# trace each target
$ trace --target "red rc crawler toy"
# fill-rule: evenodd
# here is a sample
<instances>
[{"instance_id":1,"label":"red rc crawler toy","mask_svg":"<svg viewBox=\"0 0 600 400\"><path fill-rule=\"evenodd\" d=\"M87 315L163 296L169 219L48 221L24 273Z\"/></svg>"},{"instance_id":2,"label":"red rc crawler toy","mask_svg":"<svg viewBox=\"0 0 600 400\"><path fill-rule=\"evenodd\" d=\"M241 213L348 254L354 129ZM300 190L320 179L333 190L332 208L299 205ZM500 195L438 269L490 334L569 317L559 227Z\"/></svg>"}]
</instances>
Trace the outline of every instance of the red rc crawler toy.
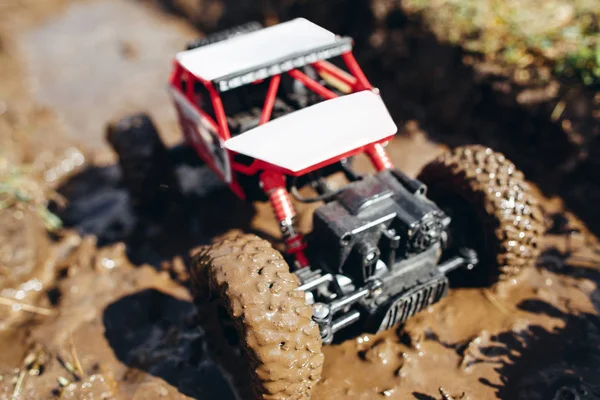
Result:
<instances>
[{"instance_id":1,"label":"red rc crawler toy","mask_svg":"<svg viewBox=\"0 0 600 400\"><path fill-rule=\"evenodd\" d=\"M484 277L488 283L517 272L537 257L537 240L542 231L541 213L521 173L502 155L480 145L457 148L426 165L417 181L394 168L384 148L398 130L379 95L366 78L352 54L352 40L335 35L303 18L266 28L254 23L203 39L177 55L169 85L186 141L240 199L270 201L287 247L287 256L280 255L269 243L252 235L227 236L196 254L192 274L195 298L208 335L224 362L235 368L246 397L277 399L308 399L322 368L321 343L330 343L335 333L359 322L364 330L376 331L390 328L437 301L447 293L449 272L457 269L470 270L474 280ZM148 117L136 116L115 125L108 138L119 155L124 177L133 197L157 198L152 192L159 185L151 178L165 150ZM296 230L291 196L302 202L323 202L313 215L313 230L306 237ZM370 175L360 175L351 168L352 156L366 153L376 172ZM326 178L340 172L348 183L334 190ZM131 140L153 144L150 151L132 151ZM318 194L310 198L302 197L297 190L309 184Z\"/></svg>"}]
</instances>

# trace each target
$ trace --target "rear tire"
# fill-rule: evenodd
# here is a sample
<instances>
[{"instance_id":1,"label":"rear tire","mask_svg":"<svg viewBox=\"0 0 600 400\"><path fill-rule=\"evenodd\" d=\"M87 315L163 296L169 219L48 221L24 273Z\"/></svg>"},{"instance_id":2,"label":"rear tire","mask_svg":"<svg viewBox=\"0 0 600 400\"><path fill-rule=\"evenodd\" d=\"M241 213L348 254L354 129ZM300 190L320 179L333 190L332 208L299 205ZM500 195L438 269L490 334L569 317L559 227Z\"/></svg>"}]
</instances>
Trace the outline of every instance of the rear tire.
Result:
<instances>
[{"instance_id":1,"label":"rear tire","mask_svg":"<svg viewBox=\"0 0 600 400\"><path fill-rule=\"evenodd\" d=\"M168 157L167 149L163 143L153 122L146 114L140 113L122 119L114 123L109 124L106 136L107 140L118 156L123 182L130 196L131 203L136 210L146 214L159 215L165 211L174 194L178 193L178 188L174 172Z\"/></svg>"},{"instance_id":2,"label":"rear tire","mask_svg":"<svg viewBox=\"0 0 600 400\"><path fill-rule=\"evenodd\" d=\"M479 283L492 283L516 275L524 268L533 264L540 252L538 246L539 240L544 231L544 223L543 214L536 197L525 180L522 172L502 154L485 147L477 145L454 148L426 165L418 177L428 188L428 196L442 208L452 214L451 239L466 244L478 252L479 264L475 269L473 280Z\"/></svg>"},{"instance_id":3,"label":"rear tire","mask_svg":"<svg viewBox=\"0 0 600 400\"><path fill-rule=\"evenodd\" d=\"M232 234L218 240L212 246L203 248L193 258L191 274L194 297L213 356L233 375L241 397L245 399L309 399L313 388L320 378L323 363L322 344L318 326L312 319L312 309L306 302L304 293L296 290L299 284L298 278L290 272L288 266L279 252L272 248L270 243L254 235Z\"/></svg>"}]
</instances>

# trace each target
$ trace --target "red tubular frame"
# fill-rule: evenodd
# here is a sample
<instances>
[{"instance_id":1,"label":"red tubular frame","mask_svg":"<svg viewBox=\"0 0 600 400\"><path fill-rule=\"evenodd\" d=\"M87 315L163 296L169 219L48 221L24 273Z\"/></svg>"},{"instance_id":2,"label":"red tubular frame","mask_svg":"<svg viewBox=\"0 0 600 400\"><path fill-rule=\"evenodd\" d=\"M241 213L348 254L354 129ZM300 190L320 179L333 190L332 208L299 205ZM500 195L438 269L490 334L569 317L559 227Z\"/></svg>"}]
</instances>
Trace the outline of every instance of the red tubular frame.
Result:
<instances>
[{"instance_id":1,"label":"red tubular frame","mask_svg":"<svg viewBox=\"0 0 600 400\"><path fill-rule=\"evenodd\" d=\"M270 120L274 104L281 79L281 75L274 75L271 79L267 93L260 120L258 125L262 125Z\"/></svg>"},{"instance_id":2,"label":"red tubular frame","mask_svg":"<svg viewBox=\"0 0 600 400\"><path fill-rule=\"evenodd\" d=\"M348 52L341 55L351 74L356 77L357 81L353 87L354 91L358 91L362 90L373 89L373 87L366 77L362 70L358 64L352 52Z\"/></svg>"},{"instance_id":3,"label":"red tubular frame","mask_svg":"<svg viewBox=\"0 0 600 400\"><path fill-rule=\"evenodd\" d=\"M319 83L300 71L295 69L293 69L287 72L291 77L303 83L306 87L327 100L332 99L338 97L334 92L328 89Z\"/></svg>"},{"instance_id":4,"label":"red tubular frame","mask_svg":"<svg viewBox=\"0 0 600 400\"><path fill-rule=\"evenodd\" d=\"M231 138L226 116L221 98L219 94L212 83L213 82L205 82L204 83L210 95L218 125L223 139L226 140Z\"/></svg>"},{"instance_id":5,"label":"red tubular frame","mask_svg":"<svg viewBox=\"0 0 600 400\"><path fill-rule=\"evenodd\" d=\"M263 171L274 171L285 175L300 176L319 169L333 163L338 160L350 157L359 154L363 152L368 155L374 167L377 168L374 160L384 160L378 165L388 165L389 159L382 145L393 138L393 135L377 142L363 146L341 154L331 159L329 159L303 170L297 171L296 172L287 170L272 164L259 160L254 160L250 165L246 165L239 163L233 163L232 166L233 170L242 174L251 176ZM377 151L373 151L375 146L378 146ZM369 156L369 152L372 152L373 158Z\"/></svg>"},{"instance_id":6,"label":"red tubular frame","mask_svg":"<svg viewBox=\"0 0 600 400\"><path fill-rule=\"evenodd\" d=\"M373 165L377 171L381 171L393 168L393 164L390 159L382 144L377 143L370 146L366 149L366 153Z\"/></svg>"},{"instance_id":7,"label":"red tubular frame","mask_svg":"<svg viewBox=\"0 0 600 400\"><path fill-rule=\"evenodd\" d=\"M173 86L178 88L177 82L184 70L176 60L172 60L174 61L172 62L174 66L173 70L169 78L169 83Z\"/></svg>"},{"instance_id":8,"label":"red tubular frame","mask_svg":"<svg viewBox=\"0 0 600 400\"><path fill-rule=\"evenodd\" d=\"M357 80L355 77L331 63L326 61L318 61L312 64L318 71L326 72L343 83L353 88L355 87Z\"/></svg>"},{"instance_id":9,"label":"red tubular frame","mask_svg":"<svg viewBox=\"0 0 600 400\"><path fill-rule=\"evenodd\" d=\"M248 166L232 161L232 152L228 152L232 171L247 175L253 175L260 173L259 177L263 190L268 197L280 226L286 245L288 253L294 256L299 267L306 267L310 264L304 252L306 245L303 236L295 230L294 221L296 214L285 183L285 175L290 173L260 160L255 160ZM195 105L193 84L195 78L203 84L209 93L215 114L216 122L206 114L207 119L218 128L218 133L223 140L231 139L231 135L221 97L212 83L194 75L175 62L176 67L169 80L174 87L180 90L179 83L182 73L188 74L188 84L186 96ZM320 72L326 73L351 88L351 92L374 89L368 80L351 52L346 52L341 56L348 69L349 73L327 61L323 60L311 64ZM338 156L336 159L344 158L364 151L377 171L393 168L393 164L380 141ZM287 74L300 82L310 90L327 100L339 97L334 92L297 69L291 69ZM259 123L261 125L267 123L271 118L274 105L281 80L281 75L274 75L269 84ZM235 178L229 185L232 191L241 198L245 198L245 194ZM310 172L336 160L328 160L310 168ZM308 171L299 171L299 175Z\"/></svg>"}]
</instances>

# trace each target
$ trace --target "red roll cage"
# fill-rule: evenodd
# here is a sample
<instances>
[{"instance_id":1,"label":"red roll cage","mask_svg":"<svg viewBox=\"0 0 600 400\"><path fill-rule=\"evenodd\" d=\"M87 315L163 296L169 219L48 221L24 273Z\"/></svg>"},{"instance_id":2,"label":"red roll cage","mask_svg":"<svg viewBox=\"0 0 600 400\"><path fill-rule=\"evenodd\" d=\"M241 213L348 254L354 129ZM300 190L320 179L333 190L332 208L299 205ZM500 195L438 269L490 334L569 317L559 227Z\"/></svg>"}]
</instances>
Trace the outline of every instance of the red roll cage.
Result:
<instances>
[{"instance_id":1,"label":"red roll cage","mask_svg":"<svg viewBox=\"0 0 600 400\"><path fill-rule=\"evenodd\" d=\"M295 213L285 182L285 174L275 169L271 165L255 159L248 165L235 161L231 152L227 151L232 171L232 178L229 183L230 189L240 197L245 198L244 192L235 177L235 173L246 175L259 175L262 188L269 198L284 237L288 253L293 254L299 267L308 267L308 261L304 254L306 245L301 235L295 231L293 221ZM232 137L221 97L213 82L194 75L175 60L175 67L170 79L170 86L188 99L194 108L216 132L223 143ZM349 93L373 89L350 50L340 55L349 73L324 59L309 64L319 73L338 86L342 92ZM392 164L381 143L373 143L341 155L334 159L312 167L308 172L313 171L333 162L364 152L370 159L375 169L379 171L392 168ZM284 72L295 80L300 82L308 89L327 100L339 97L334 92L296 68ZM259 125L265 124L270 120L281 81L281 73L266 79L270 79L260 118ZM208 92L216 120L199 107L195 99L195 83L202 84ZM249 84L262 83L265 80L258 80ZM205 159L208 165L212 165L210 160ZM181 82L188 82L184 86ZM204 158L208 156L200 154Z\"/></svg>"},{"instance_id":2,"label":"red roll cage","mask_svg":"<svg viewBox=\"0 0 600 400\"><path fill-rule=\"evenodd\" d=\"M169 82L173 88L180 91L196 108L218 133L221 139L225 141L231 138L227 117L220 95L213 83L193 74L175 61L175 68ZM341 57L350 73L325 60L316 61L310 65L320 73L329 77L347 87L348 93L373 89L357 62L352 52L345 52ZM337 94L299 70L294 68L286 72L292 78L302 83L305 87L326 100L338 97ZM270 120L281 79L281 73L268 78L270 80L261 115L259 125L266 123ZM194 82L202 84L209 93L216 120L209 115L197 105L194 99ZM385 160L385 153L379 144L365 150L377 170L388 168L390 160ZM232 167L234 171L247 175L253 175L264 169L269 169L260 160L256 160L249 166L232 161ZM181 84L182 81L190 82L184 89ZM342 154L339 158L344 158L354 154ZM258 83L263 80L259 80L250 84ZM363 149L357 149L357 153L362 151ZM321 166L315 166L314 170Z\"/></svg>"}]
</instances>

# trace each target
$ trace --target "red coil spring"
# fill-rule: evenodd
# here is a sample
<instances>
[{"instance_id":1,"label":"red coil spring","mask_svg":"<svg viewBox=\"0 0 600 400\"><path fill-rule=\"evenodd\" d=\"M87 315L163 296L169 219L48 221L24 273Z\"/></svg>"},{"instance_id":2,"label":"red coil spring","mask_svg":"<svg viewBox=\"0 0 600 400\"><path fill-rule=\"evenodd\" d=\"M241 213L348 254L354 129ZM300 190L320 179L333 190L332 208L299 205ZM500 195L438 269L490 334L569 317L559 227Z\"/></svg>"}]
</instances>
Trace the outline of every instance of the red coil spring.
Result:
<instances>
[{"instance_id":1,"label":"red coil spring","mask_svg":"<svg viewBox=\"0 0 600 400\"><path fill-rule=\"evenodd\" d=\"M294 220L296 214L289 194L285 187L285 181L283 176L279 174L265 173L261 177L261 181L263 188L268 195L273 210L277 220L280 222L281 231L286 242L287 252L294 255L296 259L296 265L299 267L307 267L309 263L303 251L306 247L302 235L295 231Z\"/></svg>"},{"instance_id":2,"label":"red coil spring","mask_svg":"<svg viewBox=\"0 0 600 400\"><path fill-rule=\"evenodd\" d=\"M273 209L276 217L279 222L284 221L288 219L293 219L296 214L289 194L285 188L275 188L269 192L269 199Z\"/></svg>"}]
</instances>

